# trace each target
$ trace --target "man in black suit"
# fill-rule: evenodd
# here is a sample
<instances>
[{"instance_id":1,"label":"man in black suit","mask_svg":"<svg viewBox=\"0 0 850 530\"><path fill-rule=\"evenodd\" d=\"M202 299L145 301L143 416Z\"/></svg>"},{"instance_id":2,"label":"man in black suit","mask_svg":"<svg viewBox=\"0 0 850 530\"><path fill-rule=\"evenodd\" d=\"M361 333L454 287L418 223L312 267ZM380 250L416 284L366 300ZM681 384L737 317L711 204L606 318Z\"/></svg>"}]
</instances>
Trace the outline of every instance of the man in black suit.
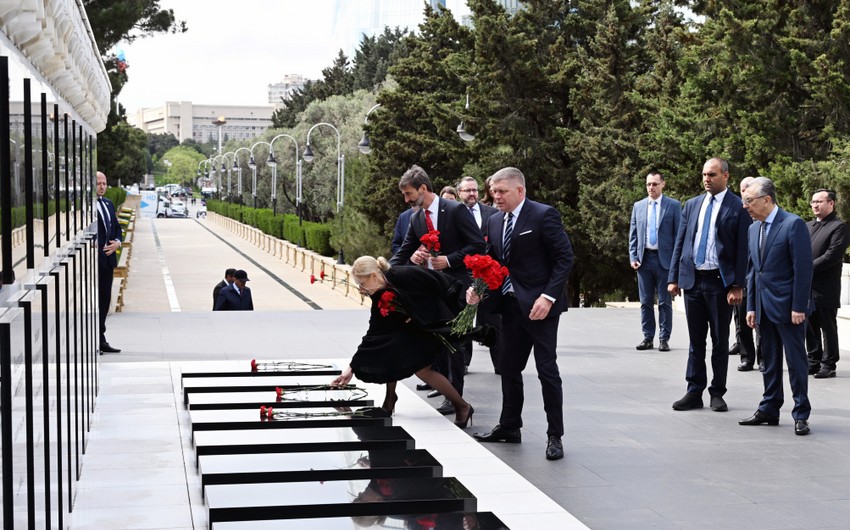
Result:
<instances>
[{"instance_id":1,"label":"man in black suit","mask_svg":"<svg viewBox=\"0 0 850 530\"><path fill-rule=\"evenodd\" d=\"M101 354L106 353L120 353L120 349L112 347L107 341L105 335L106 327L105 323L111 300L114 269L117 265L116 251L121 248L122 234L113 202L103 196L108 188L107 179L104 173L96 172L96 184L98 223L98 276L99 290L98 294L99 306L99 332L100 336L99 345Z\"/></svg>"},{"instance_id":2,"label":"man in black suit","mask_svg":"<svg viewBox=\"0 0 850 530\"><path fill-rule=\"evenodd\" d=\"M235 268L227 268L225 274L224 279L217 284L214 288L213 293L213 310L215 310L216 302L219 294L222 289L227 287L233 283L236 270Z\"/></svg>"},{"instance_id":3,"label":"man in black suit","mask_svg":"<svg viewBox=\"0 0 850 530\"><path fill-rule=\"evenodd\" d=\"M702 393L708 386L711 411L724 412L729 409L723 398L725 393L728 367L729 334L733 305L741 303L747 267L747 231L752 221L744 209L740 198L727 188L729 175L728 162L718 157L706 161L702 171L702 180L706 193L688 200L683 210L668 277L668 291L675 296L685 289L685 305L690 343L686 376L688 384L686 394L672 405L674 410L689 410L703 407ZM706 340L710 328L712 343L711 359L713 378L709 387L706 366Z\"/></svg>"},{"instance_id":4,"label":"man in black suit","mask_svg":"<svg viewBox=\"0 0 850 530\"><path fill-rule=\"evenodd\" d=\"M547 440L546 459L553 460L563 458L562 436L564 431L562 382L557 364L557 332L561 314L569 306L565 294L565 288L573 263L573 252L559 212L552 207L526 199L524 176L519 169L508 167L500 170L491 177L491 194L501 214L490 216L488 226L488 254L510 270L501 288L488 293L500 299L504 353L500 363L502 392L502 407L499 423L488 433L475 433L474 438L483 442L521 443L522 411L524 400L522 372L526 366L533 346L536 367L541 385L547 421ZM473 289L469 289L466 296L469 303L480 302Z\"/></svg>"},{"instance_id":5,"label":"man in black suit","mask_svg":"<svg viewBox=\"0 0 850 530\"><path fill-rule=\"evenodd\" d=\"M733 305L733 321L735 325L735 343L730 350L730 355L740 354L741 362L736 369L743 372L752 370L757 363L761 372L764 368L761 348L758 341L754 339L754 332L757 339L757 332L748 326L746 319L746 305L747 291L745 287L742 294L745 299L739 304ZM748 187L756 178L747 175L740 183L740 191L742 198Z\"/></svg>"},{"instance_id":6,"label":"man in black suit","mask_svg":"<svg viewBox=\"0 0 850 530\"><path fill-rule=\"evenodd\" d=\"M820 189L812 195L811 206L816 219L806 223L811 240L814 270L812 280L812 292L815 308L809 320L806 339L808 355L809 374L813 374L815 378L830 378L836 376L836 366L839 359L839 349L837 325L836 321L837 311L840 306L841 278L844 254L850 242L850 232L845 222L838 218L834 209L836 196L832 190Z\"/></svg>"},{"instance_id":7,"label":"man in black suit","mask_svg":"<svg viewBox=\"0 0 850 530\"><path fill-rule=\"evenodd\" d=\"M227 287L222 289L217 298L214 310L219 311L230 311L243 310L252 311L254 308L252 298L251 290L246 284L249 280L246 271L242 270L237 270L234 274L234 282Z\"/></svg>"},{"instance_id":8,"label":"man in black suit","mask_svg":"<svg viewBox=\"0 0 850 530\"><path fill-rule=\"evenodd\" d=\"M458 183L457 188L461 201L473 217L476 223L481 230L486 242L488 236L487 229L490 216L498 213L498 209L480 202L478 198L479 185L476 179L470 176L464 176ZM476 322L478 326L487 325L499 329L501 324L501 316L495 311L494 298L487 298L478 307L476 318ZM489 349L491 360L495 373L500 374L499 364L502 348L501 340L497 340ZM467 369L471 361L472 353L471 340L466 351L465 365Z\"/></svg>"},{"instance_id":9,"label":"man in black suit","mask_svg":"<svg viewBox=\"0 0 850 530\"><path fill-rule=\"evenodd\" d=\"M471 276L463 261L467 255L483 254L485 247L484 237L464 205L459 202L443 199L435 194L429 177L421 167L414 165L400 178L399 187L408 205L419 208L411 216L409 228L401 247L390 260L391 266L410 265L425 266L445 273L462 282L464 287L471 285ZM437 369L449 379L459 394L463 396L464 355L461 350L453 354L446 351L445 355L437 357ZM432 230L438 230L440 247L439 254L433 257L419 239ZM453 414L456 410L446 398L438 409L443 414Z\"/></svg>"}]
</instances>

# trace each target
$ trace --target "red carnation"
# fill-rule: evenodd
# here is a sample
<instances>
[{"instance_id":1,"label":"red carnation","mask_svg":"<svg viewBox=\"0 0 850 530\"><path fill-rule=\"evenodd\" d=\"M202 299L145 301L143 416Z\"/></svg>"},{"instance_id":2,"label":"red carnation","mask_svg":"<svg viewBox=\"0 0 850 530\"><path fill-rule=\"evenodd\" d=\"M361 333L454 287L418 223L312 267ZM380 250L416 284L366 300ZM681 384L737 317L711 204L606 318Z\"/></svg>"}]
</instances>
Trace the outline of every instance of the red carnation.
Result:
<instances>
[{"instance_id":1,"label":"red carnation","mask_svg":"<svg viewBox=\"0 0 850 530\"><path fill-rule=\"evenodd\" d=\"M310 283L313 284L316 282L316 278L314 274L311 274L310 277Z\"/></svg>"},{"instance_id":2,"label":"red carnation","mask_svg":"<svg viewBox=\"0 0 850 530\"><path fill-rule=\"evenodd\" d=\"M384 317L388 316L391 312L395 311L404 313L403 311L397 302L397 297L396 293L388 289L387 291L383 292L378 302L379 313Z\"/></svg>"},{"instance_id":3,"label":"red carnation","mask_svg":"<svg viewBox=\"0 0 850 530\"><path fill-rule=\"evenodd\" d=\"M430 230L420 238L420 241L424 247L428 250L432 257L436 257L439 253L441 247L440 245L439 236L440 232L435 229L434 230Z\"/></svg>"},{"instance_id":4,"label":"red carnation","mask_svg":"<svg viewBox=\"0 0 850 530\"><path fill-rule=\"evenodd\" d=\"M320 272L320 279L323 280L324 280L325 276L325 272L326 271L322 270Z\"/></svg>"},{"instance_id":5,"label":"red carnation","mask_svg":"<svg viewBox=\"0 0 850 530\"><path fill-rule=\"evenodd\" d=\"M258 371L258 364L256 360L257 359L252 359L251 362L251 368L252 372L254 372Z\"/></svg>"},{"instance_id":6,"label":"red carnation","mask_svg":"<svg viewBox=\"0 0 850 530\"><path fill-rule=\"evenodd\" d=\"M473 278L473 288L478 297L483 299L487 289L495 290L500 288L509 274L509 270L487 255L469 255L464 258L464 265L471 271ZM477 309L477 305L467 305L452 322L452 333L456 335L464 335L471 329Z\"/></svg>"}]
</instances>

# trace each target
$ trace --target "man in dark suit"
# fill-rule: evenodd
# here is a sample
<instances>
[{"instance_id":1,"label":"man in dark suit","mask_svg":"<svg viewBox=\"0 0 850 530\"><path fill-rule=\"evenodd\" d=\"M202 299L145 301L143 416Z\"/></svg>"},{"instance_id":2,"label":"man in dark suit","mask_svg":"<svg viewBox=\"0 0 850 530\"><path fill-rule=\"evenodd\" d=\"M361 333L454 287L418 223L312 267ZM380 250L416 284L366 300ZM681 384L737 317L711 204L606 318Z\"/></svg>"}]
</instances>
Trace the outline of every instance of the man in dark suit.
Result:
<instances>
[{"instance_id":1,"label":"man in dark suit","mask_svg":"<svg viewBox=\"0 0 850 530\"><path fill-rule=\"evenodd\" d=\"M809 319L807 330L807 343L809 372L816 378L826 378L835 377L839 353L838 333L836 319L837 311L840 306L841 280L844 254L850 242L850 232L845 222L838 218L834 209L836 196L832 190L820 189L812 195L811 206L816 219L807 223L814 261L813 265L812 292L815 308Z\"/></svg>"},{"instance_id":2,"label":"man in dark suit","mask_svg":"<svg viewBox=\"0 0 850 530\"><path fill-rule=\"evenodd\" d=\"M479 183L473 177L465 176L458 183L457 188L461 201L473 217L477 225L481 230L486 242L488 236L487 231L488 221L491 215L497 213L498 209L480 202L478 198ZM494 299L488 298L479 305L476 317L476 322L478 326L487 325L500 329L501 316L494 311ZM501 356L502 346L501 341L497 339L495 343L489 348L491 360L495 373L500 374L498 360ZM471 340L465 351L465 365L468 369L472 355Z\"/></svg>"},{"instance_id":3,"label":"man in dark suit","mask_svg":"<svg viewBox=\"0 0 850 530\"><path fill-rule=\"evenodd\" d=\"M236 270L235 268L227 268L225 274L224 279L217 284L214 288L213 293L213 310L215 310L216 302L219 294L221 290L233 283Z\"/></svg>"},{"instance_id":4,"label":"man in dark suit","mask_svg":"<svg viewBox=\"0 0 850 530\"><path fill-rule=\"evenodd\" d=\"M113 347L107 342L105 335L106 327L105 323L111 300L114 268L118 265L116 251L121 248L122 234L113 202L103 196L108 188L106 175L101 172L96 173L96 187L97 201L96 208L98 215L98 282L100 353L120 353L120 349Z\"/></svg>"},{"instance_id":5,"label":"man in dark suit","mask_svg":"<svg viewBox=\"0 0 850 530\"><path fill-rule=\"evenodd\" d=\"M730 350L730 355L740 354L741 362L736 369L743 372L752 370L758 362L759 370L763 372L763 362L761 349L757 341L754 340L754 330L747 325L746 316L746 305L747 291L745 287L743 294L744 300L740 303L733 306L733 321L735 325L735 336L736 342ZM750 184L754 181L754 177L748 176L740 182L740 191L742 196Z\"/></svg>"},{"instance_id":6,"label":"man in dark suit","mask_svg":"<svg viewBox=\"0 0 850 530\"><path fill-rule=\"evenodd\" d=\"M491 193L501 214L490 216L488 226L488 254L510 270L500 290L491 291L490 296L499 296L502 315L502 336L504 352L501 362L502 407L499 423L488 433L476 433L473 437L482 442L521 443L522 411L524 400L522 372L526 366L533 346L536 367L541 385L547 421L547 438L546 459L553 460L563 458L563 392L556 354L557 332L561 314L568 306L565 289L573 263L573 252L559 212L552 207L526 199L524 177L519 169L507 167L500 170L491 177ZM470 288L467 292L467 301L474 304L480 300Z\"/></svg>"},{"instance_id":7,"label":"man in dark suit","mask_svg":"<svg viewBox=\"0 0 850 530\"><path fill-rule=\"evenodd\" d=\"M811 408L807 394L806 319L812 308L811 292L813 267L811 243L805 223L802 219L777 207L774 183L769 179L759 176L747 189L743 196L744 205L756 222L749 229L749 257L747 279L747 322L750 327L759 329L765 368L763 375L764 395L756 412L749 418L739 421L740 425L778 425L780 409L784 401L782 375L782 354L784 349L795 406L792 410L797 435L810 434L808 420Z\"/></svg>"},{"instance_id":8,"label":"man in dark suit","mask_svg":"<svg viewBox=\"0 0 850 530\"><path fill-rule=\"evenodd\" d=\"M434 270L441 271L462 282L465 288L471 285L471 276L463 261L467 255L482 254L485 249L484 238L474 220L460 202L443 199L435 194L429 177L421 167L414 165L400 178L399 187L408 205L419 209L411 215L409 228L401 247L390 260L391 266L410 265L425 266ZM453 354L446 351L445 355L437 356L437 369L449 379L459 394L463 396L464 356L462 350ZM428 249L421 243L420 238L432 230L439 231L440 254L432 257ZM456 410L446 398L438 409L443 414L453 414Z\"/></svg>"},{"instance_id":9,"label":"man in dark suit","mask_svg":"<svg viewBox=\"0 0 850 530\"><path fill-rule=\"evenodd\" d=\"M652 349L656 328L656 323L653 306L657 294L658 306L659 351L670 351L668 342L672 331L672 302L667 287L667 277L681 217L681 204L676 200L662 194L665 182L660 172L654 171L646 176L647 198L634 203L630 222L629 257L632 268L637 271L643 340L635 349L640 350Z\"/></svg>"},{"instance_id":10,"label":"man in dark suit","mask_svg":"<svg viewBox=\"0 0 850 530\"><path fill-rule=\"evenodd\" d=\"M409 228L411 215L418 209L414 206L413 208L409 208L400 214L395 225L393 238L391 242L391 253L394 254L400 249Z\"/></svg>"},{"instance_id":11,"label":"man in dark suit","mask_svg":"<svg viewBox=\"0 0 850 530\"><path fill-rule=\"evenodd\" d=\"M237 270L234 274L234 282L221 290L217 298L214 310L219 311L231 311L242 310L252 311L254 308L252 298L251 289L245 285L249 280L246 271L242 270Z\"/></svg>"},{"instance_id":12,"label":"man in dark suit","mask_svg":"<svg viewBox=\"0 0 850 530\"><path fill-rule=\"evenodd\" d=\"M688 200L684 207L668 276L668 291L675 296L685 289L685 305L690 343L686 377L688 383L687 392L681 399L673 403L673 410L689 410L703 407L702 393L708 385L706 365L706 339L710 328L712 341L711 359L713 376L709 389L711 410L723 413L729 409L723 398L726 390L730 325L733 305L740 303L745 280L747 257L747 230L752 221L743 208L740 198L727 188L729 174L727 162L720 158L712 158L703 165L702 180L706 193Z\"/></svg>"}]
</instances>

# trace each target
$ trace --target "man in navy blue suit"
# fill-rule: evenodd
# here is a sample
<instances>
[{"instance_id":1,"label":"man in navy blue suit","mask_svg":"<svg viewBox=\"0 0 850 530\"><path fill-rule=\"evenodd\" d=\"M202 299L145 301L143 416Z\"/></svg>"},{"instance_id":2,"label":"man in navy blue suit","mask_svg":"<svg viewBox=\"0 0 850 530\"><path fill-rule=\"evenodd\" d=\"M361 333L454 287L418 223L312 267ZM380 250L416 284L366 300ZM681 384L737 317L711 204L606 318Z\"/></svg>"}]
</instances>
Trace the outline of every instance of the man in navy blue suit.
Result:
<instances>
[{"instance_id":1,"label":"man in navy blue suit","mask_svg":"<svg viewBox=\"0 0 850 530\"><path fill-rule=\"evenodd\" d=\"M631 267L637 271L641 313L643 340L635 349L640 350L653 349L656 323L653 307L656 294L658 303L659 351L669 351L669 340L672 330L672 306L671 297L667 289L667 278L681 216L681 204L676 200L662 194L665 182L660 172L652 171L646 177L647 198L634 203L630 223L629 256Z\"/></svg>"},{"instance_id":2,"label":"man in navy blue suit","mask_svg":"<svg viewBox=\"0 0 850 530\"><path fill-rule=\"evenodd\" d=\"M114 269L117 265L116 251L121 248L122 238L122 231L116 215L114 204L104 196L108 186L105 174L97 171L96 178L96 188L97 200L96 209L98 216L98 284L100 353L120 353L121 350L110 345L107 341L105 335L106 327L105 323L111 300Z\"/></svg>"},{"instance_id":3,"label":"man in navy blue suit","mask_svg":"<svg viewBox=\"0 0 850 530\"><path fill-rule=\"evenodd\" d=\"M800 218L779 208L776 203L774 184L769 178L758 177L743 194L744 206L756 222L749 229L749 256L747 280L747 325L759 329L765 369L763 374L764 394L756 412L749 418L739 421L740 425L778 425L781 406L784 402L782 372L782 354L784 348L794 402L792 416L795 421L795 435L807 435L810 431L808 423L811 407L807 394L808 374L808 361L805 341L807 324L806 319L813 309L811 286L813 270L811 243L805 222Z\"/></svg>"},{"instance_id":4,"label":"man in navy blue suit","mask_svg":"<svg viewBox=\"0 0 850 530\"><path fill-rule=\"evenodd\" d=\"M230 311L239 310L254 311L251 290L246 284L249 280L246 271L242 270L237 270L234 275L234 282L223 289L219 292L214 311Z\"/></svg>"},{"instance_id":5,"label":"man in navy blue suit","mask_svg":"<svg viewBox=\"0 0 850 530\"><path fill-rule=\"evenodd\" d=\"M685 290L685 308L690 342L686 378L688 384L686 394L672 405L674 410L689 410L703 407L702 393L708 386L711 410L723 413L729 409L723 398L725 393L728 367L729 333L733 306L741 302L747 266L747 230L752 221L743 208L741 199L727 188L729 174L728 163L723 159L715 157L705 163L702 172L702 180L706 193L688 200L684 208L668 276L668 291L674 296ZM706 366L706 340L710 329L712 342L711 359L713 376L709 387Z\"/></svg>"},{"instance_id":6,"label":"man in navy blue suit","mask_svg":"<svg viewBox=\"0 0 850 530\"><path fill-rule=\"evenodd\" d=\"M557 363L557 332L561 313L567 310L566 284L573 265L573 252L559 212L555 208L526 199L524 176L519 169L508 167L500 170L491 177L491 195L501 213L490 216L488 226L488 254L510 270L501 288L490 292L491 296L499 296L502 324L503 356L500 361L502 393L502 407L499 422L489 433L475 433L474 438L482 442L520 443L524 397L522 372L526 366L533 346L535 363L541 386L547 422L547 438L546 459L553 460L563 458L562 436L564 431L562 382ZM466 296L469 303L477 303L481 300L469 289Z\"/></svg>"},{"instance_id":7,"label":"man in navy blue suit","mask_svg":"<svg viewBox=\"0 0 850 530\"><path fill-rule=\"evenodd\" d=\"M400 214L394 229L394 234L391 243L391 253L395 254L400 248L408 231L412 214L419 208L417 207L411 207Z\"/></svg>"}]
</instances>

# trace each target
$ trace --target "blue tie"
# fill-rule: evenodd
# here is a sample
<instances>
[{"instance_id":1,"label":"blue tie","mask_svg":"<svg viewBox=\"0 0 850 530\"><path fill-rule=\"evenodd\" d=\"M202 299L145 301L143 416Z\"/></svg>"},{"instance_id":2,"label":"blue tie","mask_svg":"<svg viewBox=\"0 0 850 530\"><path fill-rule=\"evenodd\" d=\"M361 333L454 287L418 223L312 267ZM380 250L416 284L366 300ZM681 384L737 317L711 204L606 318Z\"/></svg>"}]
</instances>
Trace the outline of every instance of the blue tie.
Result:
<instances>
[{"instance_id":1,"label":"blue tie","mask_svg":"<svg viewBox=\"0 0 850 530\"><path fill-rule=\"evenodd\" d=\"M511 243L511 239L513 228L513 215L510 211L507 218L507 223L504 235L503 244L503 253L502 258L503 265L507 265L510 257ZM510 276L506 276L501 290L504 295L512 291L513 291L512 284Z\"/></svg>"},{"instance_id":2,"label":"blue tie","mask_svg":"<svg viewBox=\"0 0 850 530\"><path fill-rule=\"evenodd\" d=\"M709 199L709 203L704 216L703 225L698 248L695 260L697 266L704 264L706 257L706 252L714 200L713 196Z\"/></svg>"},{"instance_id":3,"label":"blue tie","mask_svg":"<svg viewBox=\"0 0 850 530\"><path fill-rule=\"evenodd\" d=\"M657 245L657 214L656 210L657 206L657 202L652 200L652 208L650 218L649 241L650 245Z\"/></svg>"}]
</instances>

